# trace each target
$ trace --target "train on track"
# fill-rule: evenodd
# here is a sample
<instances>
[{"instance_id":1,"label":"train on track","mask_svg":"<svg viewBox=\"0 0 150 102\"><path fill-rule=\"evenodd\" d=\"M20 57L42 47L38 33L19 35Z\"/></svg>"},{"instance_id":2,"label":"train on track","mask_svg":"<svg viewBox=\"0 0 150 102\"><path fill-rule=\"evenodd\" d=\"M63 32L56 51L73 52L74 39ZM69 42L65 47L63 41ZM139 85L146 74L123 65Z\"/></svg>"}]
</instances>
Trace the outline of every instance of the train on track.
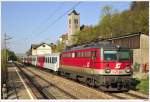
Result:
<instances>
[{"instance_id":1,"label":"train on track","mask_svg":"<svg viewBox=\"0 0 150 102\"><path fill-rule=\"evenodd\" d=\"M76 80L101 89L105 91L126 91L130 90L131 83L131 78L133 73L132 68L132 52L130 49L123 47L118 46L106 41L102 41L102 42L93 43L70 47L65 49L63 52L59 53L54 53L45 55L31 56L26 57L22 58L22 62L25 64L30 64L44 69L45 68L52 70L59 74Z\"/></svg>"}]
</instances>

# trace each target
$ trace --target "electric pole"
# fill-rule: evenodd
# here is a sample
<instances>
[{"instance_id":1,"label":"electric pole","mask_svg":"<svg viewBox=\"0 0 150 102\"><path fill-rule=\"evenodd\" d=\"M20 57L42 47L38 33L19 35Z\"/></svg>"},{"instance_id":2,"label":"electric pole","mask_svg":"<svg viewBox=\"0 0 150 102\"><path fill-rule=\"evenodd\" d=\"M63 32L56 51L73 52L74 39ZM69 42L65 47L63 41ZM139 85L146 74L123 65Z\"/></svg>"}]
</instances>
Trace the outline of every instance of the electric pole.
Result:
<instances>
[{"instance_id":1,"label":"electric pole","mask_svg":"<svg viewBox=\"0 0 150 102\"><path fill-rule=\"evenodd\" d=\"M3 58L2 61L3 59L2 64L3 64L2 69L2 85L1 83L2 87L2 98L5 99L7 98L7 90L8 92L7 87L8 75L7 62L8 58L7 53L8 53L7 48L7 41L13 38L11 37L9 37L5 32L4 37L4 43L3 56L2 54Z\"/></svg>"}]
</instances>

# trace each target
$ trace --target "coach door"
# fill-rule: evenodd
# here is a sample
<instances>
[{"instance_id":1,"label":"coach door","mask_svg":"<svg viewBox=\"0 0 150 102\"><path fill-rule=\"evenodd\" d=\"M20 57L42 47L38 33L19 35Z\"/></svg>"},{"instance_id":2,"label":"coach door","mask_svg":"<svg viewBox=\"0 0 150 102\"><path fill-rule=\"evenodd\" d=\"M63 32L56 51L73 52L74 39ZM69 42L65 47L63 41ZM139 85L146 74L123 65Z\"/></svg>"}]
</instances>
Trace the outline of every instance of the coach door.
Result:
<instances>
[{"instance_id":1,"label":"coach door","mask_svg":"<svg viewBox=\"0 0 150 102\"><path fill-rule=\"evenodd\" d=\"M92 74L94 70L93 70L95 66L96 56L96 51L91 51L91 66L92 70L91 74Z\"/></svg>"}]
</instances>

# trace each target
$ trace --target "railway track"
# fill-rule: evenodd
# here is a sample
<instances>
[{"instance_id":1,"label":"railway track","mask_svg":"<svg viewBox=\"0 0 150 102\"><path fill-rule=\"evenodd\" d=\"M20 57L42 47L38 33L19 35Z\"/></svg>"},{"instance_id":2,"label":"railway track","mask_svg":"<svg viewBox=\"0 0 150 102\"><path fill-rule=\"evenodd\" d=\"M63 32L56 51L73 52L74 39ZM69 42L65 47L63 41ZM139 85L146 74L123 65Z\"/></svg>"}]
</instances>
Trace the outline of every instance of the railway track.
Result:
<instances>
[{"instance_id":1,"label":"railway track","mask_svg":"<svg viewBox=\"0 0 150 102\"><path fill-rule=\"evenodd\" d=\"M147 95L142 94L138 92L134 91L131 92L131 91L127 92L124 92L120 93L122 92L116 93L111 93L112 96L115 96L119 98L120 99L148 99L149 96Z\"/></svg>"},{"instance_id":2,"label":"railway track","mask_svg":"<svg viewBox=\"0 0 150 102\"><path fill-rule=\"evenodd\" d=\"M19 69L23 71L26 75L26 78L27 76L29 80L30 78L30 81L34 86L35 87L39 90L42 95L43 95L44 99L78 99L78 98L67 92L63 89L60 88L55 85L56 84L51 83L43 78L39 75L35 73L28 69L23 68L25 69L20 68L23 66L19 65L18 64Z\"/></svg>"},{"instance_id":3,"label":"railway track","mask_svg":"<svg viewBox=\"0 0 150 102\"><path fill-rule=\"evenodd\" d=\"M145 95L141 93L136 91L123 92L119 92L115 93L117 92L109 93L111 92L102 92L102 91L92 87L89 88L91 88L98 91L102 93L105 93L105 94L104 94L102 95L106 95L107 94L106 93L107 93L108 96L109 94L109 96L113 98L111 99L148 99L148 95ZM45 73L50 74L49 72L41 70L34 68L35 69L41 72L42 73L47 74ZM32 70L28 68L28 71L32 72L35 74L33 71L30 71ZM90 87L84 84L82 84L83 86L88 87ZM47 79L42 78L45 80ZM71 79L66 79L69 80ZM39 77L41 77L40 75ZM71 81L73 81L72 79ZM81 84L80 82L79 84Z\"/></svg>"},{"instance_id":4,"label":"railway track","mask_svg":"<svg viewBox=\"0 0 150 102\"><path fill-rule=\"evenodd\" d=\"M37 99L48 99L53 96L50 95L46 93L48 92L45 92L45 90L43 90L41 86L30 76L26 73L25 72L21 67L20 65L15 64L19 69L21 72L27 79L24 79L27 84L28 84L32 91L32 92Z\"/></svg>"},{"instance_id":5,"label":"railway track","mask_svg":"<svg viewBox=\"0 0 150 102\"><path fill-rule=\"evenodd\" d=\"M128 92L124 94L128 94L132 96L137 97L141 99L148 99L149 97L149 95L143 94L143 93L131 90Z\"/></svg>"},{"instance_id":6,"label":"railway track","mask_svg":"<svg viewBox=\"0 0 150 102\"><path fill-rule=\"evenodd\" d=\"M144 94L140 92L135 91L131 90L127 92L113 92L112 94L111 92L107 92L110 95L118 99L148 99L149 98L149 95ZM97 89L93 87L90 87L91 88L95 89L94 89L102 92L100 89ZM80 83L81 84L84 85L84 86L89 87L88 85L82 83ZM40 70L41 71L47 72L45 70ZM70 80L76 82L76 81L69 79ZM37 70L39 70L38 68ZM65 79L66 77L64 77ZM36 68L35 68L36 69ZM56 75L56 74L55 74ZM68 78L67 78L68 79ZM78 82L79 83L79 82Z\"/></svg>"}]
</instances>

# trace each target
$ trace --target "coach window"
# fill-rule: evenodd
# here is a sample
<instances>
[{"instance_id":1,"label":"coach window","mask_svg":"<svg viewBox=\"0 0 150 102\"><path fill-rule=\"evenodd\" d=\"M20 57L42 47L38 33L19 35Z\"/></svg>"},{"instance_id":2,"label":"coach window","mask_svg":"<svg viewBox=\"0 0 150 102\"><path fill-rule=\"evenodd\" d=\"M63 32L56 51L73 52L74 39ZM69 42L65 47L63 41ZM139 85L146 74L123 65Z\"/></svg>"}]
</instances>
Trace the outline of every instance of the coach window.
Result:
<instances>
[{"instance_id":1,"label":"coach window","mask_svg":"<svg viewBox=\"0 0 150 102\"><path fill-rule=\"evenodd\" d=\"M77 57L80 57L80 52L78 52L77 55Z\"/></svg>"},{"instance_id":2,"label":"coach window","mask_svg":"<svg viewBox=\"0 0 150 102\"><path fill-rule=\"evenodd\" d=\"M49 63L49 57L47 57L47 63Z\"/></svg>"},{"instance_id":3,"label":"coach window","mask_svg":"<svg viewBox=\"0 0 150 102\"><path fill-rule=\"evenodd\" d=\"M52 63L52 57L50 57L50 63Z\"/></svg>"},{"instance_id":4,"label":"coach window","mask_svg":"<svg viewBox=\"0 0 150 102\"><path fill-rule=\"evenodd\" d=\"M52 63L52 57L50 57L50 63Z\"/></svg>"},{"instance_id":5,"label":"coach window","mask_svg":"<svg viewBox=\"0 0 150 102\"><path fill-rule=\"evenodd\" d=\"M82 57L82 52L80 52L80 57Z\"/></svg>"},{"instance_id":6,"label":"coach window","mask_svg":"<svg viewBox=\"0 0 150 102\"><path fill-rule=\"evenodd\" d=\"M46 58L46 64L47 62L47 56Z\"/></svg>"},{"instance_id":7,"label":"coach window","mask_svg":"<svg viewBox=\"0 0 150 102\"><path fill-rule=\"evenodd\" d=\"M92 51L91 54L91 58L94 59L96 58L96 51Z\"/></svg>"},{"instance_id":8,"label":"coach window","mask_svg":"<svg viewBox=\"0 0 150 102\"><path fill-rule=\"evenodd\" d=\"M77 56L77 52L75 52L75 59Z\"/></svg>"},{"instance_id":9,"label":"coach window","mask_svg":"<svg viewBox=\"0 0 150 102\"><path fill-rule=\"evenodd\" d=\"M54 63L54 57L52 57L52 63Z\"/></svg>"},{"instance_id":10,"label":"coach window","mask_svg":"<svg viewBox=\"0 0 150 102\"><path fill-rule=\"evenodd\" d=\"M48 63L50 63L50 57L48 57Z\"/></svg>"},{"instance_id":11,"label":"coach window","mask_svg":"<svg viewBox=\"0 0 150 102\"><path fill-rule=\"evenodd\" d=\"M58 58L54 57L54 63L56 63L57 59Z\"/></svg>"}]
</instances>

